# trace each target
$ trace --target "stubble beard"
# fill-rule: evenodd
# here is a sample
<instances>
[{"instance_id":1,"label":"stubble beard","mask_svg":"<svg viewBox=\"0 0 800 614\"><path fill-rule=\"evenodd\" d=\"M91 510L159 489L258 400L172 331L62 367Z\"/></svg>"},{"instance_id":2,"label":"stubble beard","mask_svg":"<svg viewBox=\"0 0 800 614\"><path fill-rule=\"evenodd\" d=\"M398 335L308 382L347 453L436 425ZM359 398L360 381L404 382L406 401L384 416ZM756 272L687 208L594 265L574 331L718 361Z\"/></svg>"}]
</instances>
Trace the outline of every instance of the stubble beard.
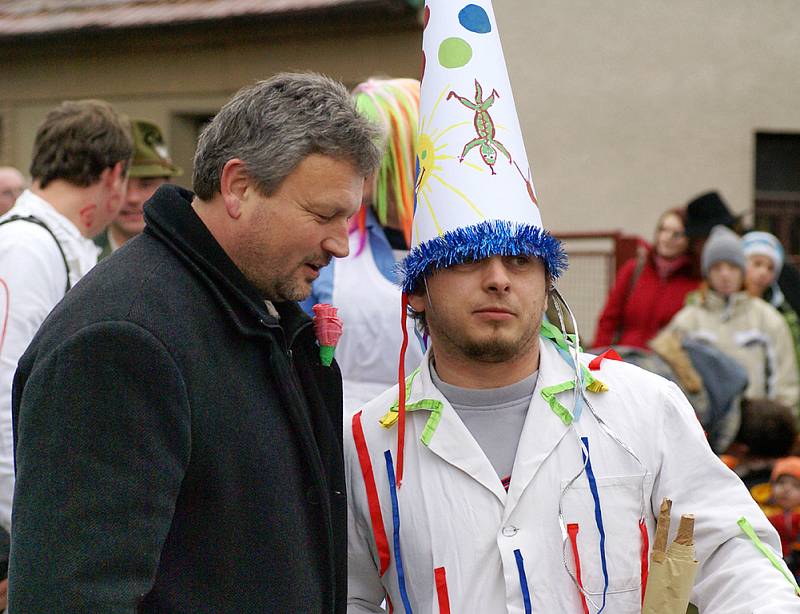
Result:
<instances>
[{"instance_id":1,"label":"stubble beard","mask_svg":"<svg viewBox=\"0 0 800 614\"><path fill-rule=\"evenodd\" d=\"M312 280L303 276L302 270L305 262L319 262L323 266L327 266L328 262L323 263L317 258L308 255L294 269L281 273L272 279L262 281L258 284L254 284L265 299L273 302L294 301L302 301L310 296L312 289ZM264 267L264 270L278 271L283 262L270 259L268 266ZM251 280L256 276L248 276Z\"/></svg>"},{"instance_id":2,"label":"stubble beard","mask_svg":"<svg viewBox=\"0 0 800 614\"><path fill-rule=\"evenodd\" d=\"M301 301L306 299L311 293L311 288L310 284L299 281L290 275L276 279L272 287L271 294L273 298L266 297L273 301Z\"/></svg>"},{"instance_id":3,"label":"stubble beard","mask_svg":"<svg viewBox=\"0 0 800 614\"><path fill-rule=\"evenodd\" d=\"M464 334L459 327L444 325L428 313L428 326L433 330L433 335L438 338L464 357L472 361L496 364L510 361L525 353L537 340L542 318L532 322L530 327L524 330L520 336L510 339L493 336L488 339L473 339Z\"/></svg>"}]
</instances>

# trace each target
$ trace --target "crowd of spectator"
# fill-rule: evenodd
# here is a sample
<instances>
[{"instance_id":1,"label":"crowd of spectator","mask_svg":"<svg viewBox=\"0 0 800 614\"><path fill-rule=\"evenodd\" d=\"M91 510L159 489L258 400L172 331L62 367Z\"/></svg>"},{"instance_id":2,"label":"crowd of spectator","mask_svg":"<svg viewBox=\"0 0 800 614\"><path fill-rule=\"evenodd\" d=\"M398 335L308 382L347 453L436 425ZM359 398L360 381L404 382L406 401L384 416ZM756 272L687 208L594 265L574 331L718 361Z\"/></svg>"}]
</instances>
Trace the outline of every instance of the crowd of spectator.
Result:
<instances>
[{"instance_id":1,"label":"crowd of spectator","mask_svg":"<svg viewBox=\"0 0 800 614\"><path fill-rule=\"evenodd\" d=\"M717 192L710 192L693 199L687 206L666 211L658 220L652 246L640 249L636 257L621 265L597 324L595 348L599 353L611 345L627 359L677 382L691 401L713 448L739 474L782 537L785 559L794 573L800 574L800 448L797 428L800 423L800 327L792 300L797 301L797 268L786 260L785 250L776 236L766 231L744 229Z\"/></svg>"}]
</instances>

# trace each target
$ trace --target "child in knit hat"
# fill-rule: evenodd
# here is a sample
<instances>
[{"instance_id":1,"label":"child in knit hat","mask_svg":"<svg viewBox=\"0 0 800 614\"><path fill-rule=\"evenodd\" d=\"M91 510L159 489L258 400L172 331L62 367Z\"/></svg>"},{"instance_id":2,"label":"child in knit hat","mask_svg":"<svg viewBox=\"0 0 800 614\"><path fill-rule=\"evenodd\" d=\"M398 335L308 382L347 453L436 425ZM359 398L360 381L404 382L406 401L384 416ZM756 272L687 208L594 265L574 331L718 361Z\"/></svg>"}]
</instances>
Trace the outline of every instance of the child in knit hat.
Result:
<instances>
[{"instance_id":1,"label":"child in knit hat","mask_svg":"<svg viewBox=\"0 0 800 614\"><path fill-rule=\"evenodd\" d=\"M742 237L744 251L747 261L745 284L746 289L749 294L763 299L769 303L781 313L791 332L797 360L800 364L800 320L796 312L787 301L777 282L784 263L784 249L777 237L767 232L754 231L746 234Z\"/></svg>"},{"instance_id":2,"label":"child in knit hat","mask_svg":"<svg viewBox=\"0 0 800 614\"><path fill-rule=\"evenodd\" d=\"M796 577L800 571L800 544L798 540L800 536L800 457L792 456L780 459L775 463L771 476L772 502L780 508L779 512L769 516L770 521L778 532L780 536L784 559L792 572Z\"/></svg>"},{"instance_id":3,"label":"child in knit hat","mask_svg":"<svg viewBox=\"0 0 800 614\"><path fill-rule=\"evenodd\" d=\"M778 401L796 410L800 393L797 362L790 332L786 322L774 308L761 299L751 296L743 291L746 263L742 239L725 226L714 226L701 254L702 272L709 287L694 302L685 306L667 326L666 330L677 334L681 339L690 338L712 345L739 362L747 371L749 383L743 395L748 399L766 398Z\"/></svg>"}]
</instances>

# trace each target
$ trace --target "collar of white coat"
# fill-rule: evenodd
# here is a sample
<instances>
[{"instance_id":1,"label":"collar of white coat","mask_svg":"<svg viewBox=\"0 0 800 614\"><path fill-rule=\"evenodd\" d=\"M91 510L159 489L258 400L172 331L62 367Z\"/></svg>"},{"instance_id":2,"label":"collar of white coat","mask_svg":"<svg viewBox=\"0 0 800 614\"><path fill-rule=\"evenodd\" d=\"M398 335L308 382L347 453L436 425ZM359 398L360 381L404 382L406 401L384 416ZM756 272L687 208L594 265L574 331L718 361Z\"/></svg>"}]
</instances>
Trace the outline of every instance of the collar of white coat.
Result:
<instances>
[{"instance_id":1,"label":"collar of white coat","mask_svg":"<svg viewBox=\"0 0 800 614\"><path fill-rule=\"evenodd\" d=\"M503 502L516 501L570 428L553 412L543 398L542 390L574 379L575 372L558 353L555 344L540 337L540 352L539 375L520 438L509 491L506 493L495 471L481 449L451 405L433 382L430 371L431 349L427 351L419 369L407 377L407 409L409 416L418 412L426 413L423 429L416 434L416 438L437 456L471 476L495 494ZM421 417L410 421L418 425L423 424ZM571 398L572 392L564 392L565 396ZM391 416L391 411L384 419Z\"/></svg>"}]
</instances>

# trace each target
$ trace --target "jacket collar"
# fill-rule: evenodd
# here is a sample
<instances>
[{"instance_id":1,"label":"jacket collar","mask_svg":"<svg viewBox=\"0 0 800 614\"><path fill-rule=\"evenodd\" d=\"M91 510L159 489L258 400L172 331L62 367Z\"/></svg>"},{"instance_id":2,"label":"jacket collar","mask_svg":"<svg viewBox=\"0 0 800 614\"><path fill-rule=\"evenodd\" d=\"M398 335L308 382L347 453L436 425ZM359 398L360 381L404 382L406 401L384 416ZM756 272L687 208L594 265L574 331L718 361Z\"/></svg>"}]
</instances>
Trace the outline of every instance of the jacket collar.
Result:
<instances>
[{"instance_id":1,"label":"jacket collar","mask_svg":"<svg viewBox=\"0 0 800 614\"><path fill-rule=\"evenodd\" d=\"M299 330L312 322L294 302L273 303L281 316L279 320L271 315L258 291L246 278L225 252L192 208L193 193L176 185L163 185L157 191L144 208L145 232L159 239L190 268L207 281L210 289L241 331L246 334L263 334L266 328L282 328L290 341Z\"/></svg>"},{"instance_id":2,"label":"jacket collar","mask_svg":"<svg viewBox=\"0 0 800 614\"><path fill-rule=\"evenodd\" d=\"M716 292L709 289L704 298L704 305L709 311L716 312L723 312L724 316L729 317L749 300L749 296L746 292L742 291L733 294L726 298Z\"/></svg>"},{"instance_id":3,"label":"jacket collar","mask_svg":"<svg viewBox=\"0 0 800 614\"><path fill-rule=\"evenodd\" d=\"M438 422L427 442L428 449L446 462L462 470L494 494L506 508L506 514L510 514L524 491L532 481L545 461L555 449L569 428L550 408L542 399L542 389L574 379L574 372L560 356L551 342L540 337L540 354L539 375L521 434L508 494L504 489L496 472L486 456L448 401L434 385L430 371L430 348L423 361L418 376L414 378L408 397L407 405L421 404L426 400L440 403ZM432 422L429 416L425 429L430 430Z\"/></svg>"}]
</instances>

